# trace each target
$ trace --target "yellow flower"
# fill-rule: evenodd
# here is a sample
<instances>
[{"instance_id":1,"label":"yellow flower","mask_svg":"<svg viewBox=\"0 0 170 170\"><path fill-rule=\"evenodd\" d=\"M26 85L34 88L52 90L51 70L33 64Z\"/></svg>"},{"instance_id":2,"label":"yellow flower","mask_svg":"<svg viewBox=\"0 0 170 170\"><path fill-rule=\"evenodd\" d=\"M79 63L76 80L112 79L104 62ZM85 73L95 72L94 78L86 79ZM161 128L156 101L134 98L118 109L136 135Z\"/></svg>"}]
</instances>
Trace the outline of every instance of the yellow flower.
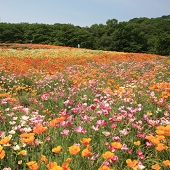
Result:
<instances>
[{"instance_id":1,"label":"yellow flower","mask_svg":"<svg viewBox=\"0 0 170 170\"><path fill-rule=\"evenodd\" d=\"M62 149L62 147L61 146L57 146L57 147L52 149L52 152L56 153L60 153Z\"/></svg>"},{"instance_id":2,"label":"yellow flower","mask_svg":"<svg viewBox=\"0 0 170 170\"><path fill-rule=\"evenodd\" d=\"M142 143L140 141L136 141L137 142L133 142L135 143L133 144L138 146Z\"/></svg>"}]
</instances>

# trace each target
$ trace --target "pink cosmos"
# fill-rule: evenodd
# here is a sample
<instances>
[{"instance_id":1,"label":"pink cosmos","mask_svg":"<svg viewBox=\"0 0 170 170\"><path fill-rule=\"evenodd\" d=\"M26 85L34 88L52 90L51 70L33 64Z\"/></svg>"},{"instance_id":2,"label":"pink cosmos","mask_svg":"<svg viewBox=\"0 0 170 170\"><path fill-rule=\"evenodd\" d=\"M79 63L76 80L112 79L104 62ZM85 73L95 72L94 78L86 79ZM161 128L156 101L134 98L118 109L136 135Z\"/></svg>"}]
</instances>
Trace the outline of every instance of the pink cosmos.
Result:
<instances>
[{"instance_id":1,"label":"pink cosmos","mask_svg":"<svg viewBox=\"0 0 170 170\"><path fill-rule=\"evenodd\" d=\"M97 120L96 125L101 126L106 126L107 124L108 123L103 120Z\"/></svg>"},{"instance_id":2,"label":"pink cosmos","mask_svg":"<svg viewBox=\"0 0 170 170\"><path fill-rule=\"evenodd\" d=\"M99 130L99 126L98 125L96 126L93 125L91 128L95 131L98 131Z\"/></svg>"},{"instance_id":3,"label":"pink cosmos","mask_svg":"<svg viewBox=\"0 0 170 170\"><path fill-rule=\"evenodd\" d=\"M128 135L129 131L128 127L127 129L120 130L119 132L121 136L125 136Z\"/></svg>"},{"instance_id":4,"label":"pink cosmos","mask_svg":"<svg viewBox=\"0 0 170 170\"><path fill-rule=\"evenodd\" d=\"M120 137L119 136L115 136L111 139L117 142L121 141L120 140Z\"/></svg>"},{"instance_id":5,"label":"pink cosmos","mask_svg":"<svg viewBox=\"0 0 170 170\"><path fill-rule=\"evenodd\" d=\"M121 148L121 150L123 150L128 151L129 149L126 144L123 144Z\"/></svg>"},{"instance_id":6,"label":"pink cosmos","mask_svg":"<svg viewBox=\"0 0 170 170\"><path fill-rule=\"evenodd\" d=\"M116 127L116 124L111 124L110 128L113 129L117 128Z\"/></svg>"},{"instance_id":7,"label":"pink cosmos","mask_svg":"<svg viewBox=\"0 0 170 170\"><path fill-rule=\"evenodd\" d=\"M146 142L146 147L149 148L153 145L152 144L151 142Z\"/></svg>"},{"instance_id":8,"label":"pink cosmos","mask_svg":"<svg viewBox=\"0 0 170 170\"><path fill-rule=\"evenodd\" d=\"M99 156L99 154L94 154L91 158L91 160L96 160Z\"/></svg>"},{"instance_id":9,"label":"pink cosmos","mask_svg":"<svg viewBox=\"0 0 170 170\"><path fill-rule=\"evenodd\" d=\"M97 109L96 108L96 105L93 104L89 107L93 110Z\"/></svg>"},{"instance_id":10,"label":"pink cosmos","mask_svg":"<svg viewBox=\"0 0 170 170\"><path fill-rule=\"evenodd\" d=\"M102 163L102 166L109 166L110 164L110 163L105 161L105 162Z\"/></svg>"},{"instance_id":11,"label":"pink cosmos","mask_svg":"<svg viewBox=\"0 0 170 170\"><path fill-rule=\"evenodd\" d=\"M67 136L69 134L69 130L65 129L61 132L59 133L63 135L63 136Z\"/></svg>"},{"instance_id":12,"label":"pink cosmos","mask_svg":"<svg viewBox=\"0 0 170 170\"><path fill-rule=\"evenodd\" d=\"M85 134L86 133L86 129L80 126L76 128L73 128L73 132L74 131L81 134Z\"/></svg>"},{"instance_id":13,"label":"pink cosmos","mask_svg":"<svg viewBox=\"0 0 170 170\"><path fill-rule=\"evenodd\" d=\"M114 163L118 162L118 156L114 155L114 158L113 156L112 160Z\"/></svg>"},{"instance_id":14,"label":"pink cosmos","mask_svg":"<svg viewBox=\"0 0 170 170\"><path fill-rule=\"evenodd\" d=\"M48 142L50 142L51 139L50 136L48 136L44 139Z\"/></svg>"}]
</instances>

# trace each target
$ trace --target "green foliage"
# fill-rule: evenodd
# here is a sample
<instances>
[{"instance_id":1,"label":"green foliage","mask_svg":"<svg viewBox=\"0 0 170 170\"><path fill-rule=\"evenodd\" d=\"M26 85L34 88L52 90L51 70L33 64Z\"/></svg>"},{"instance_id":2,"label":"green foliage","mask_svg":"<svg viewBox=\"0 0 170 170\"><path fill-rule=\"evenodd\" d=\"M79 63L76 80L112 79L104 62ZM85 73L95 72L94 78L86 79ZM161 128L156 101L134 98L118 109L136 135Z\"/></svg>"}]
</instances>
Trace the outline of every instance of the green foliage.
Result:
<instances>
[{"instance_id":1,"label":"green foliage","mask_svg":"<svg viewBox=\"0 0 170 170\"><path fill-rule=\"evenodd\" d=\"M47 44L63 46L77 47L78 43L83 48L94 49L107 50L111 50L129 52L137 52L152 53L169 56L170 52L169 48L170 36L169 37L170 31L170 15L150 19L145 17L143 18L134 18L126 22L120 22L116 19L109 19L106 21L106 25L102 24L94 24L89 27L83 27L75 26L71 24L63 24L57 23L53 25L43 24L33 23L35 24L23 23L14 24L8 23L0 23L0 43L15 43L13 42L22 43Z\"/></svg>"}]
</instances>

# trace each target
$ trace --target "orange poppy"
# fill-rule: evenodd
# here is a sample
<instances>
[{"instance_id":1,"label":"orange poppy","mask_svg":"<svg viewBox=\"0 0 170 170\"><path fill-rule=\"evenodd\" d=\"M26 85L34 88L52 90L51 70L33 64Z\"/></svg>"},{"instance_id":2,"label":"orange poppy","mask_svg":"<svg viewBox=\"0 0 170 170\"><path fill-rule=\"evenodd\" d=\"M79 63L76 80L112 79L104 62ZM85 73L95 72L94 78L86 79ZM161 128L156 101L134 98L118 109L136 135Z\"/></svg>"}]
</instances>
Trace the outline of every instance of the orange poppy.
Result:
<instances>
[{"instance_id":1,"label":"orange poppy","mask_svg":"<svg viewBox=\"0 0 170 170\"><path fill-rule=\"evenodd\" d=\"M86 146L89 145L89 144L91 140L91 138L83 138L80 142L84 145Z\"/></svg>"},{"instance_id":2,"label":"orange poppy","mask_svg":"<svg viewBox=\"0 0 170 170\"><path fill-rule=\"evenodd\" d=\"M27 151L25 150L21 150L18 154L18 155L22 155L23 156L27 155Z\"/></svg>"},{"instance_id":3,"label":"orange poppy","mask_svg":"<svg viewBox=\"0 0 170 170\"><path fill-rule=\"evenodd\" d=\"M166 166L169 166L170 168L170 160L166 160L164 162L163 160L163 164Z\"/></svg>"},{"instance_id":4,"label":"orange poppy","mask_svg":"<svg viewBox=\"0 0 170 170\"><path fill-rule=\"evenodd\" d=\"M121 149L122 145L120 142L112 142L111 145L113 148L119 150L117 149Z\"/></svg>"},{"instance_id":5,"label":"orange poppy","mask_svg":"<svg viewBox=\"0 0 170 170\"><path fill-rule=\"evenodd\" d=\"M103 158L109 160L113 158L114 157L114 153L109 151L106 151L103 155L102 153Z\"/></svg>"},{"instance_id":6,"label":"orange poppy","mask_svg":"<svg viewBox=\"0 0 170 170\"><path fill-rule=\"evenodd\" d=\"M0 159L3 159L5 156L5 151L4 151L2 146L0 146Z\"/></svg>"},{"instance_id":7,"label":"orange poppy","mask_svg":"<svg viewBox=\"0 0 170 170\"><path fill-rule=\"evenodd\" d=\"M48 160L45 155L41 155L40 160L42 162L43 162L47 163L48 161Z\"/></svg>"},{"instance_id":8,"label":"orange poppy","mask_svg":"<svg viewBox=\"0 0 170 170\"><path fill-rule=\"evenodd\" d=\"M38 170L39 166L37 162L36 161L32 161L27 163L26 163L30 170Z\"/></svg>"},{"instance_id":9,"label":"orange poppy","mask_svg":"<svg viewBox=\"0 0 170 170\"><path fill-rule=\"evenodd\" d=\"M129 167L133 169L138 167L138 161L137 160L133 160L133 162L131 159L127 159L126 162Z\"/></svg>"},{"instance_id":10,"label":"orange poppy","mask_svg":"<svg viewBox=\"0 0 170 170\"><path fill-rule=\"evenodd\" d=\"M80 151L80 147L76 145L72 145L74 146L69 147L69 150L70 154L75 155L79 153Z\"/></svg>"},{"instance_id":11,"label":"orange poppy","mask_svg":"<svg viewBox=\"0 0 170 170\"><path fill-rule=\"evenodd\" d=\"M33 131L34 133L39 134L40 134L47 131L48 128L46 127L44 127L39 124L37 125L36 126Z\"/></svg>"},{"instance_id":12,"label":"orange poppy","mask_svg":"<svg viewBox=\"0 0 170 170\"><path fill-rule=\"evenodd\" d=\"M57 147L52 149L52 152L56 153L60 153L62 149L62 147L61 146L57 146Z\"/></svg>"},{"instance_id":13,"label":"orange poppy","mask_svg":"<svg viewBox=\"0 0 170 170\"><path fill-rule=\"evenodd\" d=\"M10 137L6 137L0 140L0 144L6 145L7 144L8 144L11 138Z\"/></svg>"},{"instance_id":14,"label":"orange poppy","mask_svg":"<svg viewBox=\"0 0 170 170\"><path fill-rule=\"evenodd\" d=\"M156 170L160 170L162 168L157 164L153 165L152 164L152 169Z\"/></svg>"},{"instance_id":15,"label":"orange poppy","mask_svg":"<svg viewBox=\"0 0 170 170\"><path fill-rule=\"evenodd\" d=\"M50 127L55 127L58 123L62 122L67 118L63 116L62 116L58 118L53 119L55 120L50 121L50 125L49 123Z\"/></svg>"}]
</instances>

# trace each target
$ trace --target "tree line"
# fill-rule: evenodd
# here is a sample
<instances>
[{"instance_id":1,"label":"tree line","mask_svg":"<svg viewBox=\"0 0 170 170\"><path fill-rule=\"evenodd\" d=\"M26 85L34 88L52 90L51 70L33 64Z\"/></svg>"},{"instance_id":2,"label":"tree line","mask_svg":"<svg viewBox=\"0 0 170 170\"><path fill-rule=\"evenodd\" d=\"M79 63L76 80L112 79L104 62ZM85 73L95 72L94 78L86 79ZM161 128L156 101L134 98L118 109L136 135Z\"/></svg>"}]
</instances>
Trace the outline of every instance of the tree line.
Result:
<instances>
[{"instance_id":1,"label":"tree line","mask_svg":"<svg viewBox=\"0 0 170 170\"><path fill-rule=\"evenodd\" d=\"M105 24L94 24L89 27L85 27L75 26L72 24L64 24L56 23L52 25L46 24L32 23L34 24L26 23L0 23L0 43L21 43L28 44L26 43L41 44L47 44L63 46L77 47L78 43L83 48L103 50L107 50L127 52L153 53L156 54L170 56L170 15L156 18L145 18L147 17L139 18L134 18L126 22L120 22L116 19L108 19Z\"/></svg>"}]
</instances>

